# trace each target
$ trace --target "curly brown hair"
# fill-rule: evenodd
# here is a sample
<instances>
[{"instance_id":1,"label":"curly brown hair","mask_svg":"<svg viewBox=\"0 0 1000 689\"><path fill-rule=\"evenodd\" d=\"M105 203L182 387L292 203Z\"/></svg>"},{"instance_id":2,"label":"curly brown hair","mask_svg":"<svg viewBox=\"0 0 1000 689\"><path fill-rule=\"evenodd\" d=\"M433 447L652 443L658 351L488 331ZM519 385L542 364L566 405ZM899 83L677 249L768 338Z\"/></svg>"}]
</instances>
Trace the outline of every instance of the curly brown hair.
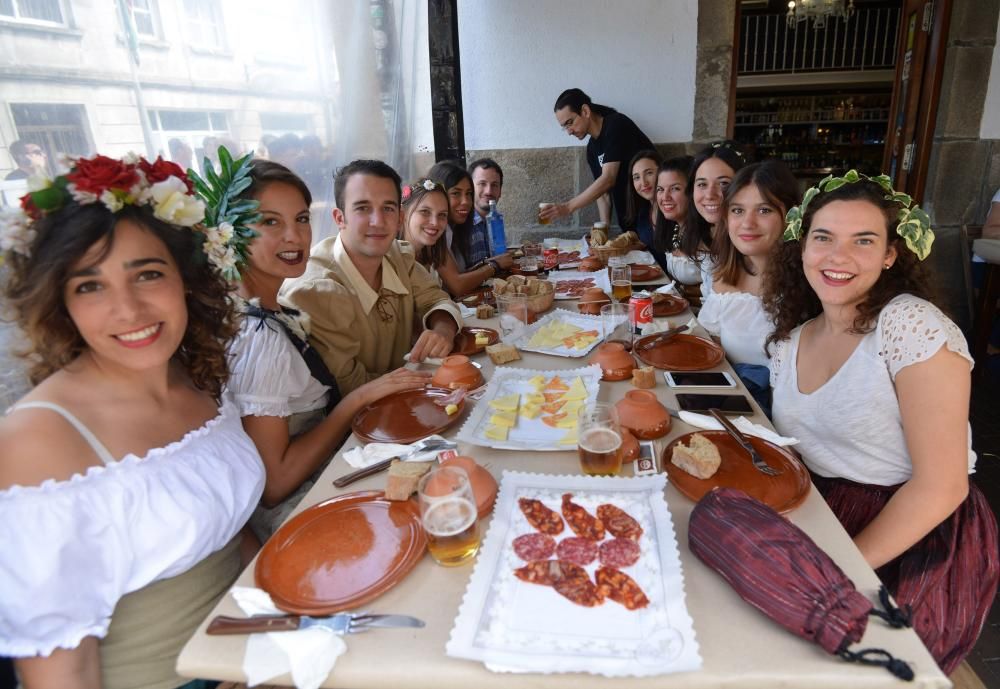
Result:
<instances>
[{"instance_id":1,"label":"curly brown hair","mask_svg":"<svg viewBox=\"0 0 1000 689\"><path fill-rule=\"evenodd\" d=\"M865 334L873 330L881 311L889 301L901 294L911 294L934 303L936 294L932 284L932 274L896 233L900 205L885 198L885 191L876 183L866 180L844 185L835 190L819 194L809 205L803 219L803 236L799 241L779 241L771 255L764 279L762 299L766 310L772 318L774 329L767 339L766 346L788 338L793 329L822 312L822 305L805 276L802 264L802 251L815 213L832 201L865 201L879 208L885 216L889 245L895 248L897 257L890 269L883 271L860 305L851 332L857 334Z\"/></svg>"},{"instance_id":2,"label":"curly brown hair","mask_svg":"<svg viewBox=\"0 0 1000 689\"><path fill-rule=\"evenodd\" d=\"M225 353L237 329L228 284L197 249L200 238L195 232L166 223L156 218L149 206L127 206L113 214L101 202L82 205L73 202L36 222L37 235L29 257L10 252L8 260L12 273L4 289L15 319L28 338L30 349L20 354L32 363L29 375L32 383L37 384L78 357L87 347L69 314L64 301L64 291L70 269L95 243L105 242L97 263L112 250L117 223L127 219L150 231L165 244L178 267L185 287L188 320L186 332L173 358L183 367L196 387L209 393L218 402L229 374Z\"/></svg>"}]
</instances>

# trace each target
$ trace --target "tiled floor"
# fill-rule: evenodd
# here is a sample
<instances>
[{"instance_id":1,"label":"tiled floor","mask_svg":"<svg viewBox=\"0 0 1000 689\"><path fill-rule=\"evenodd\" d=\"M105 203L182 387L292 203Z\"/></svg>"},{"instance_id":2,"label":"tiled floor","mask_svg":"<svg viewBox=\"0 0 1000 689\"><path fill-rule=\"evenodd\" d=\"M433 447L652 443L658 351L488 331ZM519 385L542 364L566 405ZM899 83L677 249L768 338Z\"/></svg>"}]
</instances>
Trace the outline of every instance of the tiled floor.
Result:
<instances>
[{"instance_id":1,"label":"tiled floor","mask_svg":"<svg viewBox=\"0 0 1000 689\"><path fill-rule=\"evenodd\" d=\"M1000 515L1000 356L995 356L988 376L984 370L974 377L970 418L972 426L974 448L978 454L977 469L973 479L989 500L995 514ZM991 612L976 647L967 660L985 686L991 689L1000 689L1000 596L994 602Z\"/></svg>"}]
</instances>

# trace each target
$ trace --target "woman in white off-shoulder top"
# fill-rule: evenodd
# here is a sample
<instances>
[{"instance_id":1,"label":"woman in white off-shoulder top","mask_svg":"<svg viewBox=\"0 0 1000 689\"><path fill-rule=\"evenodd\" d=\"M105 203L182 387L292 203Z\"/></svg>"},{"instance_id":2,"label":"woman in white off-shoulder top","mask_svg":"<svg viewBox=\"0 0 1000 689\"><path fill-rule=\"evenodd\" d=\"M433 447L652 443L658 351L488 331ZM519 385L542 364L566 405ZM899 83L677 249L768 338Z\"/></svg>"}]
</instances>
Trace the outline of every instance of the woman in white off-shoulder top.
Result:
<instances>
[{"instance_id":1,"label":"woman in white off-shoulder top","mask_svg":"<svg viewBox=\"0 0 1000 689\"><path fill-rule=\"evenodd\" d=\"M781 433L798 437L803 460L813 473L815 484L867 560L902 607L911 607L914 627L945 673L953 671L975 642L996 591L999 571L996 521L982 493L967 479L975 464L968 419L971 359L960 330L928 300L928 274L922 263L933 240L928 217L905 196L893 193L887 177L869 179L852 171L843 177L825 180L807 192L802 205L789 212L784 242L771 260L765 282L764 303L775 324L771 370L774 423Z\"/></svg>"},{"instance_id":2,"label":"woman in white off-shoulder top","mask_svg":"<svg viewBox=\"0 0 1000 689\"><path fill-rule=\"evenodd\" d=\"M721 343L728 359L765 412L770 415L769 362L764 345L774 326L765 312L760 297L769 255L781 239L786 211L798 202L798 182L781 161L771 160L750 165L737 172L724 197L719 225L713 238L712 257L715 268L712 291L704 301L698 315L698 322Z\"/></svg>"},{"instance_id":3,"label":"woman in white off-shoulder top","mask_svg":"<svg viewBox=\"0 0 1000 689\"><path fill-rule=\"evenodd\" d=\"M262 456L267 475L261 507L256 510L250 523L258 538L265 541L296 506L349 433L352 420L365 405L387 395L427 384L430 374L401 368L363 385L341 399L335 380L319 355L308 343L308 316L278 303L278 291L284 279L301 276L305 271L311 243L310 192L302 180L282 164L255 159L250 170L251 183L241 196L259 202L260 221L251 226L258 234L249 244L249 260L239 266L241 280L238 284L243 320L228 353L232 373L227 390L234 396L246 430Z\"/></svg>"},{"instance_id":4,"label":"woman in white off-shoulder top","mask_svg":"<svg viewBox=\"0 0 1000 689\"><path fill-rule=\"evenodd\" d=\"M5 294L31 345L32 380L38 384L0 422L0 655L14 658L23 687L147 687L169 689L186 684L173 670L178 652L241 570L238 535L260 497L265 474L258 453L240 425L238 412L221 394L228 376L224 347L235 331L226 283L202 253L203 239L189 227L203 216L202 205L187 192L187 176L173 163L99 157L76 161L72 172L25 202L34 219L3 228L11 274Z\"/></svg>"}]
</instances>

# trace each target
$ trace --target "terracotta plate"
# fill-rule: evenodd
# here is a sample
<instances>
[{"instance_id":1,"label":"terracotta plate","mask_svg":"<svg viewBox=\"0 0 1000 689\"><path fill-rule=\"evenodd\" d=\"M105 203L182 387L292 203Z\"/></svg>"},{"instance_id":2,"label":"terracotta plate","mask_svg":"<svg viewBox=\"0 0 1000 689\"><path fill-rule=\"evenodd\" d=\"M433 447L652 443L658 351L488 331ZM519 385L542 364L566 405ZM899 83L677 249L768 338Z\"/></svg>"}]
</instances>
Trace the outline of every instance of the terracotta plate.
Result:
<instances>
[{"instance_id":1,"label":"terracotta plate","mask_svg":"<svg viewBox=\"0 0 1000 689\"><path fill-rule=\"evenodd\" d=\"M724 353L721 347L709 339L687 334L679 334L648 349L643 349L643 344L651 340L656 335L650 335L634 342L633 353L643 362L661 369L676 371L693 371L713 368L724 360Z\"/></svg>"},{"instance_id":2,"label":"terracotta plate","mask_svg":"<svg viewBox=\"0 0 1000 689\"><path fill-rule=\"evenodd\" d=\"M379 596L406 576L424 554L426 539L420 523L419 508L414 501L388 501L380 491L367 491L341 495L309 508L283 525L265 544L257 560L255 571L255 584L270 594L277 607L291 613L314 615L330 614L358 606Z\"/></svg>"},{"instance_id":3,"label":"terracotta plate","mask_svg":"<svg viewBox=\"0 0 1000 689\"><path fill-rule=\"evenodd\" d=\"M696 502L715 487L727 487L739 489L782 513L790 511L799 506L809 493L811 482L808 472L799 460L789 451L762 439L754 437L749 438L754 447L769 465L784 472L774 477L763 474L754 467L748 454L725 431L698 431L717 445L722 461L719 470L710 479L698 479L671 463L672 447L679 442L689 443L690 433L676 438L667 445L661 459L661 465L668 475L669 481L683 494Z\"/></svg>"},{"instance_id":4,"label":"terracotta plate","mask_svg":"<svg viewBox=\"0 0 1000 689\"><path fill-rule=\"evenodd\" d=\"M662 269L657 265L631 264L631 280L639 282L654 280L658 279L664 276Z\"/></svg>"},{"instance_id":5,"label":"terracotta plate","mask_svg":"<svg viewBox=\"0 0 1000 689\"><path fill-rule=\"evenodd\" d=\"M477 334L485 335L489 338L488 345L492 345L498 343L500 339L499 333L495 330L489 328L479 327L463 327L456 337L452 354L461 354L469 356L485 351L486 345L476 347L475 340Z\"/></svg>"},{"instance_id":6,"label":"terracotta plate","mask_svg":"<svg viewBox=\"0 0 1000 689\"><path fill-rule=\"evenodd\" d=\"M439 388L422 388L389 395L363 408L353 420L352 429L357 436L366 442L386 442L408 444L444 430L459 420L464 409L464 401L460 403L458 412L448 416L444 406L435 403L436 399L449 395L453 391Z\"/></svg>"},{"instance_id":7,"label":"terracotta plate","mask_svg":"<svg viewBox=\"0 0 1000 689\"><path fill-rule=\"evenodd\" d=\"M689 307L689 302L685 299L672 295L663 295L658 301L654 301L653 306L653 313L654 317L665 317L679 314Z\"/></svg>"}]
</instances>

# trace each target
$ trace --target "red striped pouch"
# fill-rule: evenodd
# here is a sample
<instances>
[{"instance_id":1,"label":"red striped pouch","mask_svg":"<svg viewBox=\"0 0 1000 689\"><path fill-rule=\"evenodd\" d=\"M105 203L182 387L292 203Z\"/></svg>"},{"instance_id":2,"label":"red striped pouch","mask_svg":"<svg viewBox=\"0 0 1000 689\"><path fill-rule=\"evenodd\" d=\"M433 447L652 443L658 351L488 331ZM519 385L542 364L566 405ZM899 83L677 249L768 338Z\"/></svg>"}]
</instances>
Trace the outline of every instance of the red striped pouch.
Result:
<instances>
[{"instance_id":1,"label":"red striped pouch","mask_svg":"<svg viewBox=\"0 0 1000 689\"><path fill-rule=\"evenodd\" d=\"M878 596L886 611L876 609L825 552L801 530L769 507L738 490L727 488L709 492L692 511L689 527L689 546L692 552L727 581L742 598L794 634L817 643L828 652L849 661L884 667L895 676L908 681L914 679L910 665L881 649L868 649L852 652L847 648L862 639L870 614L879 617L895 628L909 626L908 614L893 605L884 586Z\"/></svg>"}]
</instances>

